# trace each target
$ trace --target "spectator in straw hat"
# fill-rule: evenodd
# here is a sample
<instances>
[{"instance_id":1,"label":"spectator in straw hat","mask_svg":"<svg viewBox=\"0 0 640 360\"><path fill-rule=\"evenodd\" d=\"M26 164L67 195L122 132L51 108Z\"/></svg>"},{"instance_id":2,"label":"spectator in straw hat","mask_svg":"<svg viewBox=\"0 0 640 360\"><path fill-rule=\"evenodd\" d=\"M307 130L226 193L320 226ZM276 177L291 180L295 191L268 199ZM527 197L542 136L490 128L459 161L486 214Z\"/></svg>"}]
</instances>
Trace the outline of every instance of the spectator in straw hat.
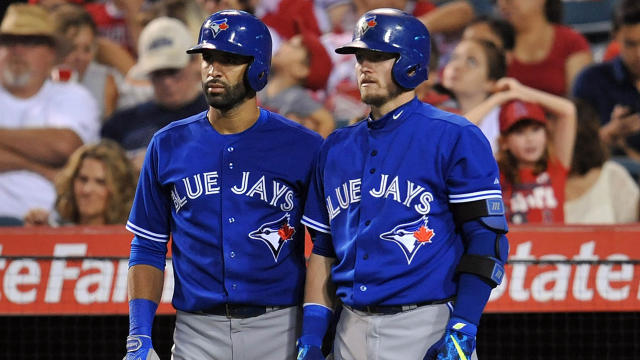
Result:
<instances>
[{"instance_id":1,"label":"spectator in straw hat","mask_svg":"<svg viewBox=\"0 0 640 360\"><path fill-rule=\"evenodd\" d=\"M57 169L62 166L73 151L85 142L96 141L99 124L97 105L90 93L79 85L70 83L55 83L48 80L50 73L64 46L55 36L53 21L45 10L35 5L13 4L8 9L0 25L0 160L0 217L12 219L21 219L31 207L51 209L55 200L55 189L51 181Z\"/></svg>"}]
</instances>

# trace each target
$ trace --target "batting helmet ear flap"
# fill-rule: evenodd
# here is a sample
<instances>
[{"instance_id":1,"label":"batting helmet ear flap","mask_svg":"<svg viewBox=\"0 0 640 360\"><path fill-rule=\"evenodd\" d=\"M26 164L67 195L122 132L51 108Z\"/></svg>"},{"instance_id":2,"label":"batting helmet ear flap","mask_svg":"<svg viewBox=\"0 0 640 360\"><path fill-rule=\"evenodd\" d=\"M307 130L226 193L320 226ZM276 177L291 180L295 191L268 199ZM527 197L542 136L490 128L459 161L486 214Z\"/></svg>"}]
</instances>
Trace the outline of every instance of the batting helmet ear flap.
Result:
<instances>
[{"instance_id":1,"label":"batting helmet ear flap","mask_svg":"<svg viewBox=\"0 0 640 360\"><path fill-rule=\"evenodd\" d=\"M256 91L258 91L265 87L268 79L269 69L269 65L262 62L258 58L254 57L253 61L248 67L246 73L250 87Z\"/></svg>"},{"instance_id":2,"label":"batting helmet ear flap","mask_svg":"<svg viewBox=\"0 0 640 360\"><path fill-rule=\"evenodd\" d=\"M256 92L250 82L249 73L249 68L248 66L245 70L243 78L243 83L248 92L247 93L246 98L251 98L255 97L256 93Z\"/></svg>"},{"instance_id":3,"label":"batting helmet ear flap","mask_svg":"<svg viewBox=\"0 0 640 360\"><path fill-rule=\"evenodd\" d=\"M392 70L393 77L400 86L406 89L413 89L428 78L428 70L426 64L421 61L416 61L415 57L411 58L401 53ZM430 49L426 48L426 59L429 57ZM425 53L422 49L423 54Z\"/></svg>"}]
</instances>

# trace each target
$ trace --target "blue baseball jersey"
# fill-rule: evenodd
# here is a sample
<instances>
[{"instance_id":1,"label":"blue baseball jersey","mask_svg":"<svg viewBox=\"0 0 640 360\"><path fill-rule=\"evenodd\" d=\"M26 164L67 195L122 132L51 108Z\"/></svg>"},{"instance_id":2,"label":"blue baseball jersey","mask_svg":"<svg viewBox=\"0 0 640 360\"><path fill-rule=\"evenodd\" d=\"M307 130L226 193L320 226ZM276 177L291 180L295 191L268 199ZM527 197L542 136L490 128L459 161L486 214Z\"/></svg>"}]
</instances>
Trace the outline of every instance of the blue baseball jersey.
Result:
<instances>
[{"instance_id":1,"label":"blue baseball jersey","mask_svg":"<svg viewBox=\"0 0 640 360\"><path fill-rule=\"evenodd\" d=\"M498 168L487 140L477 126L460 116L437 109L414 99L377 120L369 120L335 131L322 145L302 221L305 225L332 236L318 236L314 243L313 253L338 259L332 269L332 279L337 287L337 294L347 305L404 305L449 298L455 295L457 286L453 273L466 247L450 209L450 204L493 198L501 199Z\"/></svg>"},{"instance_id":2,"label":"blue baseball jersey","mask_svg":"<svg viewBox=\"0 0 640 360\"><path fill-rule=\"evenodd\" d=\"M252 127L238 134L221 135L208 122L206 111L169 125L155 134L148 148L127 227L136 237L135 241L167 242L172 237L172 253L175 282L173 304L177 310L198 311L225 303L264 305L296 305L302 301L305 272L304 245L304 227L300 222L315 161L322 139L319 135L277 114L261 109L258 120Z\"/></svg>"}]
</instances>

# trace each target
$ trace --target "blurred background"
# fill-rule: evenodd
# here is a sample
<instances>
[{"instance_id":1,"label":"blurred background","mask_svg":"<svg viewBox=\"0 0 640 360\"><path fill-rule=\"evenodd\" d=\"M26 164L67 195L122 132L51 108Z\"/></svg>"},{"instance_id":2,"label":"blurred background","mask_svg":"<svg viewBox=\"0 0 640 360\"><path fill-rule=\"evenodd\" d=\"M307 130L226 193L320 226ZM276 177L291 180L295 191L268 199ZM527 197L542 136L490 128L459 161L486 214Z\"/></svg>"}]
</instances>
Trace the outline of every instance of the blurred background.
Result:
<instances>
[{"instance_id":1,"label":"blurred background","mask_svg":"<svg viewBox=\"0 0 640 360\"><path fill-rule=\"evenodd\" d=\"M0 359L112 359L124 356L127 331L126 274L130 235L124 230L146 148L154 133L172 122L208 109L201 90L200 58L183 52L197 42L200 25L209 14L224 9L241 9L257 15L268 26L274 39L272 69L267 87L257 94L260 106L279 113L326 137L334 130L367 118L370 109L361 103L354 70L355 57L336 54L333 49L350 40L357 19L368 10L384 7L399 8L421 19L432 35L429 79L416 89L419 99L434 106L463 115L479 126L490 142L505 178L515 180L513 188L504 194L506 204L517 210L509 217L511 250L506 282L493 293L478 335L478 351L481 359L635 359L640 351L640 187L640 0L86 0L0 1ZM568 159L571 166L537 171L527 188L518 176L512 177L504 142L509 133L502 129L508 100L533 101L544 113L550 153ZM163 360L170 357L173 323L171 262L169 258L162 305L154 325L154 345Z\"/></svg>"}]
</instances>

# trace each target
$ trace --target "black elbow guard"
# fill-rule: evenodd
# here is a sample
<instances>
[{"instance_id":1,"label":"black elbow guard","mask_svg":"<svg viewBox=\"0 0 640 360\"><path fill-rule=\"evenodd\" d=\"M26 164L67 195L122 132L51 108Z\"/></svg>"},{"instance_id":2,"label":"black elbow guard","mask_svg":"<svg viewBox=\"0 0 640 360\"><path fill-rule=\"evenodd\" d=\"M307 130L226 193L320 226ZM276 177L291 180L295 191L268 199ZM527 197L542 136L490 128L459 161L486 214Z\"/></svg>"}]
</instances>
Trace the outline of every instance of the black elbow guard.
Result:
<instances>
[{"instance_id":1,"label":"black elbow guard","mask_svg":"<svg viewBox=\"0 0 640 360\"><path fill-rule=\"evenodd\" d=\"M480 255L465 254L462 257L455 272L461 272L474 274L484 279L493 287L498 286L502 281L505 272L503 263L499 260L493 257Z\"/></svg>"},{"instance_id":2,"label":"black elbow guard","mask_svg":"<svg viewBox=\"0 0 640 360\"><path fill-rule=\"evenodd\" d=\"M496 234L494 249L495 257L499 259L502 263L506 262L509 249L508 241L504 235L508 232L508 226L504 212L504 205L501 198L492 198L475 201L451 204L451 210L455 221L458 227L462 228L463 224L469 221L478 220L483 226Z\"/></svg>"},{"instance_id":3,"label":"black elbow guard","mask_svg":"<svg viewBox=\"0 0 640 360\"><path fill-rule=\"evenodd\" d=\"M504 205L501 198L490 198L476 201L450 204L457 225L462 228L463 224L470 221L476 220L485 228L495 233L495 236L487 236L475 241L482 241L484 249L483 254L494 254L494 256L473 254L467 254L463 255L456 270L457 272L461 272L474 274L482 278L494 287L500 284L504 276L504 263L506 262L509 250L508 241L505 235L508 231L508 227L504 213Z\"/></svg>"},{"instance_id":4,"label":"black elbow guard","mask_svg":"<svg viewBox=\"0 0 640 360\"><path fill-rule=\"evenodd\" d=\"M499 234L504 234L508 232L508 226L506 221L503 202L501 198L490 198L476 201L457 203L451 203L451 209L456 223L459 227L466 222L471 220L478 219L488 228Z\"/></svg>"}]
</instances>

